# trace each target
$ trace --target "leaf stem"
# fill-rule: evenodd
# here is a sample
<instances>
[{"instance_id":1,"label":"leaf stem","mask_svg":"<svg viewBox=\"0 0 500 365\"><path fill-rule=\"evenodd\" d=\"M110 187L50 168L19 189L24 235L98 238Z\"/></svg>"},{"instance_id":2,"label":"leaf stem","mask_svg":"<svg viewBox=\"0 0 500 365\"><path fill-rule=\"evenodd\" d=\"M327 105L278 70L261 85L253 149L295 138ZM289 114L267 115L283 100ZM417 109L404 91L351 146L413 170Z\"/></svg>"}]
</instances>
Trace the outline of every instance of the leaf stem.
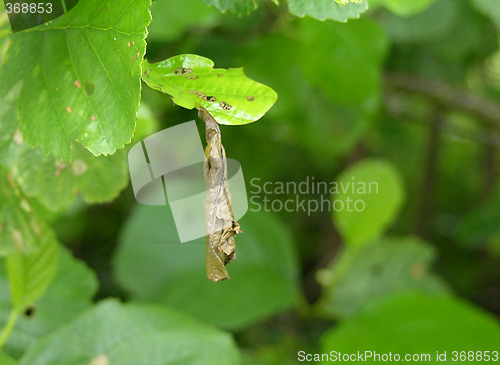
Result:
<instances>
[{"instance_id":1,"label":"leaf stem","mask_svg":"<svg viewBox=\"0 0 500 365\"><path fill-rule=\"evenodd\" d=\"M20 312L16 309L14 307L11 311L7 322L1 333L0 338L0 350L2 349L10 334L14 327L18 317L19 313Z\"/></svg>"}]
</instances>

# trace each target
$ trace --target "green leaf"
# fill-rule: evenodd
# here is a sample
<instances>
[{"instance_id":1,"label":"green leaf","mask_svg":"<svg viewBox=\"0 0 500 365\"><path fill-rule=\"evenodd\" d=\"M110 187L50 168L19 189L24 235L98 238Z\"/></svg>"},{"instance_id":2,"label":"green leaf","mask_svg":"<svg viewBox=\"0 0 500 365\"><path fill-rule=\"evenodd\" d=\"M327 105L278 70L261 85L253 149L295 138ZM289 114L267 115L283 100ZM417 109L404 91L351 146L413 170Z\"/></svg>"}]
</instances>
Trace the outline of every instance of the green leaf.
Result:
<instances>
[{"instance_id":1,"label":"green leaf","mask_svg":"<svg viewBox=\"0 0 500 365\"><path fill-rule=\"evenodd\" d=\"M18 106L21 130L26 141L33 146L40 145L45 153L51 153L58 159L71 160L71 142L75 140L79 142L95 155L111 154L129 142L133 134L141 87L141 63L145 50L146 28L150 21L149 0L133 0L126 4L101 0L81 0L71 11L52 22L9 36L12 43L1 70L1 77L12 84L12 77L24 80Z\"/></svg>"},{"instance_id":2,"label":"green leaf","mask_svg":"<svg viewBox=\"0 0 500 365\"><path fill-rule=\"evenodd\" d=\"M500 32L500 10L499 6L498 1L494 0L472 0L472 3L477 10L482 13L486 16L490 18L496 26Z\"/></svg>"},{"instance_id":3,"label":"green leaf","mask_svg":"<svg viewBox=\"0 0 500 365\"><path fill-rule=\"evenodd\" d=\"M10 158L8 150L9 145L13 143L15 131L18 125L17 120L17 114L16 103L22 86L22 82L19 82L12 87L12 89L1 99L0 106L0 161ZM16 136L15 140L19 141L19 132Z\"/></svg>"},{"instance_id":4,"label":"green leaf","mask_svg":"<svg viewBox=\"0 0 500 365\"><path fill-rule=\"evenodd\" d=\"M94 157L88 150L77 144L73 145L73 162L56 162L52 156L45 156L40 148L32 148L24 143L20 145L12 145L10 157L15 159L10 162L13 176L25 194L31 197L35 197L49 209L56 210L69 206L74 200L77 193L81 192L88 203L100 203L112 200L128 185L128 172L126 150L121 150L111 156Z\"/></svg>"},{"instance_id":5,"label":"green leaf","mask_svg":"<svg viewBox=\"0 0 500 365\"><path fill-rule=\"evenodd\" d=\"M27 200L22 195L11 174L8 174L6 170L0 167L0 255L1 257L19 250L29 254L36 252L40 244L40 240L45 240L54 235L51 230L35 211Z\"/></svg>"},{"instance_id":6,"label":"green leaf","mask_svg":"<svg viewBox=\"0 0 500 365\"><path fill-rule=\"evenodd\" d=\"M234 329L243 327L286 309L290 308L297 292L297 263L292 241L286 229L280 221L272 215L263 213L249 213L239 222L244 232L237 237L236 260L229 265L231 280L215 284L207 280L205 270L205 238L180 245L171 213L167 207L139 206L125 225L120 240L120 245L114 260L115 276L123 287L130 291L135 299L162 302L184 311L203 321Z\"/></svg>"},{"instance_id":7,"label":"green leaf","mask_svg":"<svg viewBox=\"0 0 500 365\"><path fill-rule=\"evenodd\" d=\"M78 364L109 364L132 365L142 364L155 365L239 365L239 358L236 346L230 335L207 325L198 323L184 314L162 306L149 304L122 304L115 300L107 300L83 314L68 325L46 337L33 346L21 360L19 364L28 365ZM60 346L63 342L67 346Z\"/></svg>"},{"instance_id":8,"label":"green leaf","mask_svg":"<svg viewBox=\"0 0 500 365\"><path fill-rule=\"evenodd\" d=\"M54 234L51 232L46 232L40 239L40 244L36 251L27 255L18 245L15 252L10 254L7 258L6 264L12 301L15 310L19 312L23 311L26 307L34 303L45 291L51 282L56 272L59 252L59 246Z\"/></svg>"},{"instance_id":9,"label":"green leaf","mask_svg":"<svg viewBox=\"0 0 500 365\"><path fill-rule=\"evenodd\" d=\"M17 365L18 363L14 360L2 352L0 352L0 364L5 365Z\"/></svg>"},{"instance_id":10,"label":"green leaf","mask_svg":"<svg viewBox=\"0 0 500 365\"><path fill-rule=\"evenodd\" d=\"M451 41L448 36L456 21L457 21L460 3L446 0L437 0L422 12L406 18L402 18L387 12L381 14L380 22L390 39L397 43L421 43L439 40ZM410 5L414 2L406 2Z\"/></svg>"},{"instance_id":11,"label":"green leaf","mask_svg":"<svg viewBox=\"0 0 500 365\"><path fill-rule=\"evenodd\" d=\"M244 15L248 14L258 8L255 0L202 0L208 5L214 6L223 13L227 11L234 14L239 15Z\"/></svg>"},{"instance_id":12,"label":"green leaf","mask_svg":"<svg viewBox=\"0 0 500 365\"><path fill-rule=\"evenodd\" d=\"M200 28L209 27L215 25L220 16L218 12L214 8L206 6L202 0L182 0L182 7L176 2L165 0L154 1L151 7L151 11L153 20L148 28L148 35L147 39L148 43L157 41L166 42L175 40L180 37L188 30L193 27Z\"/></svg>"},{"instance_id":13,"label":"green leaf","mask_svg":"<svg viewBox=\"0 0 500 365\"><path fill-rule=\"evenodd\" d=\"M425 361L430 364L451 363L452 351L496 351L500 342L500 326L497 320L491 315L458 298L417 294L404 294L391 296L371 304L357 316L341 323L322 337L322 352L327 353L333 350L345 354L370 351L380 354L401 354L401 362L405 354L430 354L432 359ZM447 351L447 361L436 362L436 352L442 354ZM370 358L362 363L372 364L379 363ZM469 364L479 364L482 362L464 361Z\"/></svg>"},{"instance_id":14,"label":"green leaf","mask_svg":"<svg viewBox=\"0 0 500 365\"><path fill-rule=\"evenodd\" d=\"M51 156L45 156L40 148L32 148L25 143L14 116L10 115L12 119L6 118L0 125L0 164L10 169L14 179L21 189L27 196L36 198L48 208L55 211L69 206L74 200L77 194L81 191L87 203L100 203L112 200L127 186L129 180L126 149L121 150L111 156L104 156L96 157L77 143L73 143L73 162L58 162ZM144 116L146 112L140 112L146 108L141 106L138 116L136 131L137 135L152 134L151 116ZM0 106L0 117L2 114L2 106Z\"/></svg>"},{"instance_id":15,"label":"green leaf","mask_svg":"<svg viewBox=\"0 0 500 365\"><path fill-rule=\"evenodd\" d=\"M299 53L299 60L305 75L311 83L322 90L335 102L349 105L376 101L380 96L381 72L382 63L387 49L387 41L381 28L375 23L369 20L363 19L345 24L330 22L321 23L310 19L306 19L300 22L301 46Z\"/></svg>"},{"instance_id":16,"label":"green leaf","mask_svg":"<svg viewBox=\"0 0 500 365\"><path fill-rule=\"evenodd\" d=\"M374 7L378 6L382 6L386 8L396 15L404 17L414 15L419 13L423 11L431 5L435 0L415 0L411 1L403 0L370 0L370 6Z\"/></svg>"},{"instance_id":17,"label":"green leaf","mask_svg":"<svg viewBox=\"0 0 500 365\"><path fill-rule=\"evenodd\" d=\"M342 5L335 1L329 0L288 0L289 11L294 15L301 17L308 16L320 20L330 19L342 22L346 22L348 19L359 18L361 13L362 13L368 9L368 2L364 0L358 3L351 2L345 5Z\"/></svg>"},{"instance_id":18,"label":"green leaf","mask_svg":"<svg viewBox=\"0 0 500 365\"><path fill-rule=\"evenodd\" d=\"M270 88L246 77L242 68L232 69L213 69L214 63L209 59L195 55L179 55L155 64L150 64L144 59L143 81L152 88L171 95L174 103L187 109L200 108L206 109L219 124L237 125L250 123L259 119L270 109L277 99L276 93Z\"/></svg>"},{"instance_id":19,"label":"green leaf","mask_svg":"<svg viewBox=\"0 0 500 365\"><path fill-rule=\"evenodd\" d=\"M433 247L418 238L408 237L404 238L382 238L378 241L360 250L346 250L326 269L319 273L319 277L324 289L320 304L321 309L338 317L345 317L352 316L362 307L377 298L392 293L405 290L418 290L430 293L447 293L446 285L435 275L430 272L430 267L436 256Z\"/></svg>"},{"instance_id":20,"label":"green leaf","mask_svg":"<svg viewBox=\"0 0 500 365\"><path fill-rule=\"evenodd\" d=\"M389 162L378 159L366 159L344 171L337 180L337 193L333 195L333 219L343 238L346 245L357 247L365 245L382 234L393 221L399 211L404 199L404 191L399 173Z\"/></svg>"},{"instance_id":21,"label":"green leaf","mask_svg":"<svg viewBox=\"0 0 500 365\"><path fill-rule=\"evenodd\" d=\"M91 307L92 303L91 299L98 287L98 283L94 273L82 262L72 257L68 249L61 247L56 275L47 290L32 309L31 316L21 315L18 319L15 326L6 343L5 348L12 355L19 357L43 336L68 323L81 313ZM9 314L11 299L9 293L6 273L0 263L0 322L5 323Z\"/></svg>"}]
</instances>

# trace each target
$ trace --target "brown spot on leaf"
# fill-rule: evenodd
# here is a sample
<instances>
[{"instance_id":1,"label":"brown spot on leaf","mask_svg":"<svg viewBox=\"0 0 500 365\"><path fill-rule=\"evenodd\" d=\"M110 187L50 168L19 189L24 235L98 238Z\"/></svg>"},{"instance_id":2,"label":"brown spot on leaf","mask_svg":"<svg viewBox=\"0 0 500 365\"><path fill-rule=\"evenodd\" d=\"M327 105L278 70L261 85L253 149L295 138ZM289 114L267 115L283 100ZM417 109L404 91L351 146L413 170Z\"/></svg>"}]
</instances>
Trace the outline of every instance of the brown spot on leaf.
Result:
<instances>
[{"instance_id":1,"label":"brown spot on leaf","mask_svg":"<svg viewBox=\"0 0 500 365\"><path fill-rule=\"evenodd\" d=\"M91 115L91 119L90 117L91 121L93 121L97 118L96 117L95 115Z\"/></svg>"},{"instance_id":2,"label":"brown spot on leaf","mask_svg":"<svg viewBox=\"0 0 500 365\"><path fill-rule=\"evenodd\" d=\"M53 174L57 177L60 176L61 173L67 166L64 162L54 161L54 164L56 168L55 174Z\"/></svg>"},{"instance_id":3,"label":"brown spot on leaf","mask_svg":"<svg viewBox=\"0 0 500 365\"><path fill-rule=\"evenodd\" d=\"M136 54L136 58L139 59L140 55L140 51L139 50Z\"/></svg>"},{"instance_id":4,"label":"brown spot on leaf","mask_svg":"<svg viewBox=\"0 0 500 365\"><path fill-rule=\"evenodd\" d=\"M221 102L220 102L219 106L220 104L220 106L223 110L227 110L227 111L231 109L231 105L230 105L227 103L223 101Z\"/></svg>"},{"instance_id":5,"label":"brown spot on leaf","mask_svg":"<svg viewBox=\"0 0 500 365\"><path fill-rule=\"evenodd\" d=\"M130 48L130 40L127 44L128 48Z\"/></svg>"},{"instance_id":6,"label":"brown spot on leaf","mask_svg":"<svg viewBox=\"0 0 500 365\"><path fill-rule=\"evenodd\" d=\"M416 279L417 279L421 278L427 274L427 267L424 263L420 262L415 262L410 268L410 272L412 277Z\"/></svg>"},{"instance_id":7,"label":"brown spot on leaf","mask_svg":"<svg viewBox=\"0 0 500 365\"><path fill-rule=\"evenodd\" d=\"M192 73L193 71L192 69L186 68L181 67L174 70L174 74L177 75L184 75Z\"/></svg>"},{"instance_id":8,"label":"brown spot on leaf","mask_svg":"<svg viewBox=\"0 0 500 365\"><path fill-rule=\"evenodd\" d=\"M75 80L73 84L76 88L81 88L81 84L79 80Z\"/></svg>"},{"instance_id":9,"label":"brown spot on leaf","mask_svg":"<svg viewBox=\"0 0 500 365\"><path fill-rule=\"evenodd\" d=\"M255 97L253 96L248 96L247 99L249 101L254 101L255 99Z\"/></svg>"},{"instance_id":10,"label":"brown spot on leaf","mask_svg":"<svg viewBox=\"0 0 500 365\"><path fill-rule=\"evenodd\" d=\"M135 41L132 41L132 44L135 45Z\"/></svg>"},{"instance_id":11,"label":"brown spot on leaf","mask_svg":"<svg viewBox=\"0 0 500 365\"><path fill-rule=\"evenodd\" d=\"M67 106L66 109L66 110L68 113L72 113L72 109L71 106Z\"/></svg>"},{"instance_id":12,"label":"brown spot on leaf","mask_svg":"<svg viewBox=\"0 0 500 365\"><path fill-rule=\"evenodd\" d=\"M193 80L198 78L198 76L194 75L190 75L192 76L187 76L188 81L189 80Z\"/></svg>"},{"instance_id":13,"label":"brown spot on leaf","mask_svg":"<svg viewBox=\"0 0 500 365\"><path fill-rule=\"evenodd\" d=\"M223 75L224 74L220 73L219 72L218 77L222 77Z\"/></svg>"},{"instance_id":14,"label":"brown spot on leaf","mask_svg":"<svg viewBox=\"0 0 500 365\"><path fill-rule=\"evenodd\" d=\"M148 71L144 71L145 78L146 77L150 78L148 77L150 77L148 73L146 72Z\"/></svg>"}]
</instances>

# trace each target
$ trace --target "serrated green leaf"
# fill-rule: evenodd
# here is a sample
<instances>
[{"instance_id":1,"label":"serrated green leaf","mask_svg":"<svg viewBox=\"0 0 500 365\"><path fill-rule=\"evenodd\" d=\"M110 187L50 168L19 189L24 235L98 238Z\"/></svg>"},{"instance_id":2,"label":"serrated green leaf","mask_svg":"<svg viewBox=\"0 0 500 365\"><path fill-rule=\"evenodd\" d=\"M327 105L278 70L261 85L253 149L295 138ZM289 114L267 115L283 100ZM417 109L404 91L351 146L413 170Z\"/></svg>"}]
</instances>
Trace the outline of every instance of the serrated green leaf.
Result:
<instances>
[{"instance_id":1,"label":"serrated green leaf","mask_svg":"<svg viewBox=\"0 0 500 365\"><path fill-rule=\"evenodd\" d=\"M0 125L0 163L11 171L12 176L25 195L36 198L47 207L52 210L57 210L69 206L79 191L83 194L86 201L90 203L97 203L109 201L116 197L128 184L128 173L126 151L121 150L111 156L96 157L80 145L73 142L73 162L58 162L51 156L45 156L40 147L32 148L23 141L23 136L19 129L14 108L8 106L15 105L9 95L20 87L16 86L3 100L0 106L0 117L2 121Z\"/></svg>"},{"instance_id":2,"label":"serrated green leaf","mask_svg":"<svg viewBox=\"0 0 500 365\"><path fill-rule=\"evenodd\" d=\"M303 71L308 80L323 91L335 102L350 105L364 103L372 103L380 97L381 69L388 45L384 34L379 25L367 19L363 19L345 24L330 22L321 23L310 19L305 19L300 22L300 32L301 38L299 60Z\"/></svg>"},{"instance_id":3,"label":"serrated green leaf","mask_svg":"<svg viewBox=\"0 0 500 365\"><path fill-rule=\"evenodd\" d=\"M202 0L207 4L215 7L224 14L227 11L234 14L239 15L244 15L248 14L258 8L255 0Z\"/></svg>"},{"instance_id":4,"label":"serrated green leaf","mask_svg":"<svg viewBox=\"0 0 500 365\"><path fill-rule=\"evenodd\" d=\"M43 336L68 323L81 313L91 307L92 303L91 299L98 287L98 283L94 273L82 262L74 259L68 249L61 247L56 275L47 290L32 309L31 316L20 315L5 345L6 352L18 358ZM6 273L3 267L4 259L0 265L0 322L5 323L9 314L11 304Z\"/></svg>"},{"instance_id":5,"label":"serrated green leaf","mask_svg":"<svg viewBox=\"0 0 500 365\"><path fill-rule=\"evenodd\" d=\"M81 0L71 11L49 23L9 36L12 43L1 71L1 77L11 84L13 77L24 80L18 106L21 127L25 140L32 146L40 145L45 153L51 153L58 159L71 160L71 142L77 140L95 155L111 154L129 142L133 134L136 114L139 104L141 84L141 63L145 50L146 28L150 21L149 0L133 0L126 4L101 0Z\"/></svg>"},{"instance_id":6,"label":"serrated green leaf","mask_svg":"<svg viewBox=\"0 0 500 365\"><path fill-rule=\"evenodd\" d=\"M446 293L447 289L445 284L435 275L430 272L430 267L436 256L433 247L420 239L411 237L399 238L393 238L385 237L360 250L346 250L326 269L320 272L319 278L324 288L320 303L321 311L339 317L348 317L353 315L363 306L379 297L402 290L418 290L430 293Z\"/></svg>"},{"instance_id":7,"label":"serrated green leaf","mask_svg":"<svg viewBox=\"0 0 500 365\"><path fill-rule=\"evenodd\" d=\"M230 264L231 282L220 282L215 285L206 278L205 267L205 238L180 245L171 213L167 207L139 206L125 225L120 240L120 245L114 260L115 275L122 286L130 291L135 299L161 302L182 310L203 321L234 329L243 327L283 310L290 308L297 292L297 262L291 238L282 223L273 215L262 213L248 213L240 222L245 234L238 235L237 259ZM189 290L186 290L186 282L189 282ZM196 298L203 298L202 302Z\"/></svg>"},{"instance_id":8,"label":"serrated green leaf","mask_svg":"<svg viewBox=\"0 0 500 365\"><path fill-rule=\"evenodd\" d=\"M26 253L32 253L36 252L43 237L50 236L53 234L47 225L34 210L28 201L22 195L11 174L9 175L5 169L0 166L0 256L4 256L13 253L17 248Z\"/></svg>"},{"instance_id":9,"label":"serrated green leaf","mask_svg":"<svg viewBox=\"0 0 500 365\"><path fill-rule=\"evenodd\" d=\"M45 156L40 148L31 148L24 143L19 145L12 145L10 157L15 159L10 163L13 176L27 196L36 198L48 208L52 210L59 210L70 205L74 200L78 192L81 192L88 203L101 203L114 199L128 185L128 172L126 150L121 150L111 156L105 156L95 157L87 150L76 143L73 148L73 162L56 162L52 156Z\"/></svg>"},{"instance_id":10,"label":"serrated green leaf","mask_svg":"<svg viewBox=\"0 0 500 365\"><path fill-rule=\"evenodd\" d=\"M404 0L370 0L370 7L381 6L386 8L396 15L405 17L417 14L423 11L432 4L436 0L414 0L410 1Z\"/></svg>"},{"instance_id":11,"label":"serrated green leaf","mask_svg":"<svg viewBox=\"0 0 500 365\"><path fill-rule=\"evenodd\" d=\"M368 1L363 0L359 3L354 3L352 2L345 5L341 5L335 1L329 0L288 0L289 11L294 15L301 17L308 16L320 20L330 19L342 22L346 22L348 19L359 18L361 13L365 12L368 8Z\"/></svg>"},{"instance_id":12,"label":"serrated green leaf","mask_svg":"<svg viewBox=\"0 0 500 365\"><path fill-rule=\"evenodd\" d=\"M219 124L237 125L251 123L262 117L272 106L276 101L277 95L271 88L246 77L242 68L232 69L213 69L214 63L210 59L196 55L179 55L155 64L149 64L145 59L143 65L143 80L152 88L171 95L174 103L187 109L200 108L206 109Z\"/></svg>"},{"instance_id":13,"label":"serrated green leaf","mask_svg":"<svg viewBox=\"0 0 500 365\"><path fill-rule=\"evenodd\" d=\"M358 316L343 322L323 335L321 352L328 353L333 350L343 354L348 354L368 351L379 354L400 354L402 363L406 354L430 354L430 358L424 361L430 364L450 363L452 356L452 351L491 351L497 351L500 340L500 326L497 319L492 315L458 298L420 294L402 294L390 296L375 302L366 307ZM363 364L377 364L381 363L372 357L364 359ZM447 361L437 361L436 354L442 354L447 351ZM480 361L464 361L469 364L480 364Z\"/></svg>"},{"instance_id":14,"label":"serrated green leaf","mask_svg":"<svg viewBox=\"0 0 500 365\"><path fill-rule=\"evenodd\" d=\"M86 364L109 364L132 365L142 364L155 365L239 365L239 355L235 344L230 335L207 325L198 323L184 314L162 306L147 304L122 304L115 300L107 300L83 314L68 325L46 337L33 346L21 359L21 365ZM68 344L61 347L61 343Z\"/></svg>"},{"instance_id":15,"label":"serrated green leaf","mask_svg":"<svg viewBox=\"0 0 500 365\"><path fill-rule=\"evenodd\" d=\"M357 247L365 245L382 234L393 221L402 205L404 198L404 191L401 178L397 170L387 161L376 159L368 159L360 162L344 171L337 180L337 193L333 195L333 221L340 232L346 245Z\"/></svg>"},{"instance_id":16,"label":"serrated green leaf","mask_svg":"<svg viewBox=\"0 0 500 365\"><path fill-rule=\"evenodd\" d=\"M58 243L53 232L47 231L40 239L39 247L33 252L29 254L25 253L20 246L16 246L15 252L7 256L6 264L12 301L15 310L19 312L23 311L26 307L34 303L45 291L51 282L56 272L59 252L59 248Z\"/></svg>"}]
</instances>

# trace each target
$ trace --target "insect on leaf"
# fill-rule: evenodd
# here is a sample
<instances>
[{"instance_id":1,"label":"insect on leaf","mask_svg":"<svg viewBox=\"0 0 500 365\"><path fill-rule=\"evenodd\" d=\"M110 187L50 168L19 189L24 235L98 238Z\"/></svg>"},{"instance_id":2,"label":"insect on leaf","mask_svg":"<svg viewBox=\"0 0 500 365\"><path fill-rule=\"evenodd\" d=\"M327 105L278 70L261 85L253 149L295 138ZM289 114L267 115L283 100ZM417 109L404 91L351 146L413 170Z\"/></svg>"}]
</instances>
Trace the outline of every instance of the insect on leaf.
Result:
<instances>
[{"instance_id":1,"label":"insect on leaf","mask_svg":"<svg viewBox=\"0 0 500 365\"><path fill-rule=\"evenodd\" d=\"M214 63L209 59L195 55L186 54L173 57L158 63L150 64L144 59L143 66L143 80L152 88L171 95L174 103L188 109L205 109L219 124L234 125L248 124L259 119L270 109L277 99L277 93L269 87L246 77L242 68L226 69L213 69Z\"/></svg>"}]
</instances>

